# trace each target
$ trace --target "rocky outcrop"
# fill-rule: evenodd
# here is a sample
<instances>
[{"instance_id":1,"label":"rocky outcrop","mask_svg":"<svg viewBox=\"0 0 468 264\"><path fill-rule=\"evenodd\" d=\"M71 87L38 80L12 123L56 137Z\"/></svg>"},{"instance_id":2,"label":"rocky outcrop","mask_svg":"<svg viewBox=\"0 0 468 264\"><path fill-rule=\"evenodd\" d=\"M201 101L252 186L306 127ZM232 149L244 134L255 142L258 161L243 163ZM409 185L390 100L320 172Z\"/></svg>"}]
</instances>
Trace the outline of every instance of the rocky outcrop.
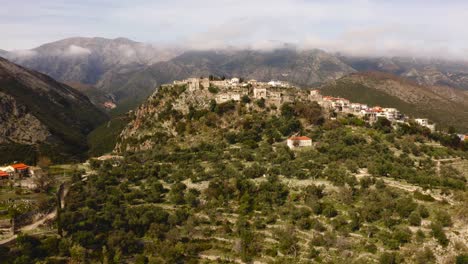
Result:
<instances>
[{"instance_id":1,"label":"rocky outcrop","mask_svg":"<svg viewBox=\"0 0 468 264\"><path fill-rule=\"evenodd\" d=\"M69 151L74 154L86 150L87 143L86 138L87 134L107 119L106 115L94 106L86 96L71 87L56 81L48 76L22 67L0 57L0 143L14 143L27 144L52 143L58 147L67 148L66 151L60 150L61 154Z\"/></svg>"},{"instance_id":2,"label":"rocky outcrop","mask_svg":"<svg viewBox=\"0 0 468 264\"><path fill-rule=\"evenodd\" d=\"M26 107L17 103L14 98L4 93L0 92L0 143L9 143L11 142L23 144L35 144L41 142L45 142L51 135L46 126L41 123L37 118L27 111Z\"/></svg>"}]
</instances>

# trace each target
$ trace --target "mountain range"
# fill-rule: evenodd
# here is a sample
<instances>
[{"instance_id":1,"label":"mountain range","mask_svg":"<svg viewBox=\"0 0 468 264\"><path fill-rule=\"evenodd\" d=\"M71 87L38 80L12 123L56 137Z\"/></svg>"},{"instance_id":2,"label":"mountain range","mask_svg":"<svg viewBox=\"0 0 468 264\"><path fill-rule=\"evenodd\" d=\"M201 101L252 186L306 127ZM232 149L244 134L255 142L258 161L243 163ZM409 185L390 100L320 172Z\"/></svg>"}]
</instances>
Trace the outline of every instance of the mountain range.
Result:
<instances>
[{"instance_id":1,"label":"mountain range","mask_svg":"<svg viewBox=\"0 0 468 264\"><path fill-rule=\"evenodd\" d=\"M403 57L381 58L364 58L340 56L340 59L358 71L377 71L389 73L412 80L421 85L438 86L447 86L458 89L464 90L468 90L468 62L458 61L452 61L437 59L405 58Z\"/></svg>"},{"instance_id":2,"label":"mountain range","mask_svg":"<svg viewBox=\"0 0 468 264\"><path fill-rule=\"evenodd\" d=\"M412 80L421 85L444 86L462 90L468 90L468 63L460 61L453 61L437 59L425 59L398 57L355 57L329 53L319 50L304 50L289 48L266 51L229 49L225 50L194 51L171 47L165 47L137 42L123 38L109 39L76 37L49 43L30 50L6 52L0 50L0 55L18 64L45 73L62 82L90 85L117 102L118 106L127 105L130 109L143 101L161 84L188 77L214 75L230 77L237 76L264 81L274 79L287 81L300 86L310 87L338 79L350 73L366 71L377 71L389 73ZM93 99L96 93L93 89L86 89L85 93Z\"/></svg>"},{"instance_id":3,"label":"mountain range","mask_svg":"<svg viewBox=\"0 0 468 264\"><path fill-rule=\"evenodd\" d=\"M468 63L461 61L397 57L355 57L329 53L321 50L303 50L292 48L286 48L268 51L231 49L221 50L197 51L163 47L141 43L126 39L82 38L76 37L62 40L24 51L0 52L0 56L6 57L18 64L42 72L70 85L87 95L93 103L101 107L108 101L115 102L117 106L116 112L125 112L138 106L162 84L190 77L206 76L210 75L230 77L235 76L262 81L275 80L286 81L301 87L320 87L324 86L335 95L361 99L364 92L362 87L366 87L366 93L381 93L389 98L394 97L408 105L408 114L420 115L442 122L443 126L453 125L464 130L466 92L468 88ZM340 84L351 82L363 84L360 91L353 94L353 89L344 89ZM378 77L385 85L375 83L376 74L355 74L364 72L381 72L386 74ZM397 77L399 86L387 85L390 79L394 83ZM413 109L430 109L427 111L417 111ZM449 116L439 118L443 113ZM436 107L431 103L438 102ZM375 103L372 99L367 103ZM458 111L454 109L459 106Z\"/></svg>"},{"instance_id":4,"label":"mountain range","mask_svg":"<svg viewBox=\"0 0 468 264\"><path fill-rule=\"evenodd\" d=\"M69 86L58 82L46 75L24 68L0 57L0 144L7 145L37 146L40 152L54 152L46 155L60 156L75 155L86 149L86 135L107 119L106 115L97 108L86 96Z\"/></svg>"}]
</instances>

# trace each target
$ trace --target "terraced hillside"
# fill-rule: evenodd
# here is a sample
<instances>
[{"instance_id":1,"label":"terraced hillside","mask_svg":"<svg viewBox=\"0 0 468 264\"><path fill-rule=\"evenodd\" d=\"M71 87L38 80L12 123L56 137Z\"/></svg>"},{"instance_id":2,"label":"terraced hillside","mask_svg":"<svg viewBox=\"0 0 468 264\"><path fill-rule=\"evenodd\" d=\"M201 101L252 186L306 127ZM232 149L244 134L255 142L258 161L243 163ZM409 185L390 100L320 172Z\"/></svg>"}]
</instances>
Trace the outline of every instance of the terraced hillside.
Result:
<instances>
[{"instance_id":1,"label":"terraced hillside","mask_svg":"<svg viewBox=\"0 0 468 264\"><path fill-rule=\"evenodd\" d=\"M34 247L48 247L53 254L33 256L27 260L62 259L66 261L85 261L136 263L363 263L452 263L466 260L468 252L467 221L468 217L466 177L460 170L467 165L467 144L444 139L450 135L432 134L427 130L414 124L402 125L396 129L382 119L372 126L352 116L336 120L324 120L323 111L315 102L296 101L278 106L246 96L239 102L216 103L198 92L196 97L182 85L161 89L136 111L130 123L121 135L117 149L124 158L90 162L94 172L83 178L74 176L61 219L64 237L51 239L35 238ZM286 145L285 139L296 134L308 136L314 140L313 146L290 150ZM21 257L26 239L9 249L8 261Z\"/></svg>"}]
</instances>

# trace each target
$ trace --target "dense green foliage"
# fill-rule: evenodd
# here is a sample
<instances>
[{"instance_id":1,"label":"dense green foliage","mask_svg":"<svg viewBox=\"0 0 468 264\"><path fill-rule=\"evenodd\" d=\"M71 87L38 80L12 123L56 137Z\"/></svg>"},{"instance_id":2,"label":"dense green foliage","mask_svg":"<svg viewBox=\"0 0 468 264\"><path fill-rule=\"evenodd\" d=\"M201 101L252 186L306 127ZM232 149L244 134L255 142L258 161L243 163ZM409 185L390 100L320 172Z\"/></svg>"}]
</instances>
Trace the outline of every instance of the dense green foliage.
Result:
<instances>
[{"instance_id":1,"label":"dense green foliage","mask_svg":"<svg viewBox=\"0 0 468 264\"><path fill-rule=\"evenodd\" d=\"M99 156L106 153L111 152L114 148L118 137L123 128L128 124L128 116L117 116L106 122L94 130L88 135L89 155L92 156Z\"/></svg>"},{"instance_id":2,"label":"dense green foliage","mask_svg":"<svg viewBox=\"0 0 468 264\"><path fill-rule=\"evenodd\" d=\"M149 140L158 146L144 151L126 152L124 160L117 162L91 162L95 173L84 180L78 174L74 176L61 218L65 237L58 239L24 239L4 254L8 262L25 263L34 260L72 260L76 262L131 263L197 263L202 259L209 263L242 261L246 262L259 261L278 263L322 262L327 263L401 263L405 260L420 263L433 263L436 257L432 247L422 247L433 242L445 248L454 246L447 233L456 220L451 213L467 214L467 209L459 205L467 202L466 179L458 169L448 164L438 170L435 159L451 157L468 158L461 146L449 148L431 141L434 136L413 124L390 130L384 120L372 127L350 116L333 121L324 120L319 105L294 102L278 107L266 104L247 105L248 100L218 104L213 102L205 109L190 108L186 114L171 108L172 100L163 105L159 99L168 94L162 94L153 104L162 106L157 119L145 120L140 127L154 129L152 134L145 137L126 139L125 146L136 146ZM313 139L315 146L290 151L284 140L293 134L307 135ZM435 198L420 191L408 191L397 184L410 187L419 186L429 190L445 190ZM167 123L171 124L176 134L167 133ZM182 89L169 91L176 98ZM166 127L159 126L164 121Z\"/></svg>"}]
</instances>

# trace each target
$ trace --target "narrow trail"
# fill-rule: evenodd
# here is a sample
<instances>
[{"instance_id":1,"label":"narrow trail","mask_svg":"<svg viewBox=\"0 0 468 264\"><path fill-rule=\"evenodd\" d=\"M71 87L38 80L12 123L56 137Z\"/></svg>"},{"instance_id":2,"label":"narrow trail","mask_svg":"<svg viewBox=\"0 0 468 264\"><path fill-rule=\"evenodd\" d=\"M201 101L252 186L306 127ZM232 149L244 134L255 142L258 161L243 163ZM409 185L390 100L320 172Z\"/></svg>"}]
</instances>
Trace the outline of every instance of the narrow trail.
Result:
<instances>
[{"instance_id":1,"label":"narrow trail","mask_svg":"<svg viewBox=\"0 0 468 264\"><path fill-rule=\"evenodd\" d=\"M28 225L24 226L19 229L20 232L25 232L32 231L36 229L40 226L44 224L46 221L54 219L57 215L57 209L54 209L51 213L47 214L36 221ZM61 195L60 200L60 202L62 209L65 205L65 198L68 192L68 188L66 187L65 186L64 190ZM1 240L0 241L0 245L3 245L8 243L16 239L19 236L16 234L8 238Z\"/></svg>"}]
</instances>

